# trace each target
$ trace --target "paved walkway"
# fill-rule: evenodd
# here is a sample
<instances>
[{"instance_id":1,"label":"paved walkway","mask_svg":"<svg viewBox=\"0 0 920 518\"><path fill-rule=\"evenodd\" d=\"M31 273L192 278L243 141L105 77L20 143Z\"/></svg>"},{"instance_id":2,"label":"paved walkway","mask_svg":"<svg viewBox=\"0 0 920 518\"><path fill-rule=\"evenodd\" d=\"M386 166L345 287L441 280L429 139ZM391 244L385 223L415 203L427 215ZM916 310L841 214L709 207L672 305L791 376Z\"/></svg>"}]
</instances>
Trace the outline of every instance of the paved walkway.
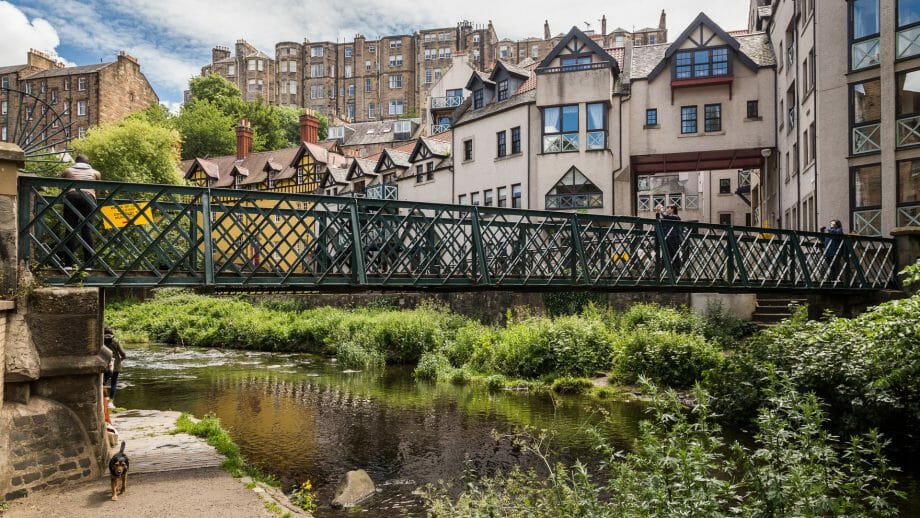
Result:
<instances>
[{"instance_id":1,"label":"paved walkway","mask_svg":"<svg viewBox=\"0 0 920 518\"><path fill-rule=\"evenodd\" d=\"M108 474L102 480L61 490L39 493L13 502L8 511L0 513L4 517L65 517L70 518L129 517L167 517L218 516L222 518L276 517L274 513L268 511L259 495L270 496L264 488L250 490L219 467L225 459L202 439L184 434L169 435L180 413L132 410L114 416L113 424L126 444L126 450L131 462L127 491L112 503Z\"/></svg>"}]
</instances>

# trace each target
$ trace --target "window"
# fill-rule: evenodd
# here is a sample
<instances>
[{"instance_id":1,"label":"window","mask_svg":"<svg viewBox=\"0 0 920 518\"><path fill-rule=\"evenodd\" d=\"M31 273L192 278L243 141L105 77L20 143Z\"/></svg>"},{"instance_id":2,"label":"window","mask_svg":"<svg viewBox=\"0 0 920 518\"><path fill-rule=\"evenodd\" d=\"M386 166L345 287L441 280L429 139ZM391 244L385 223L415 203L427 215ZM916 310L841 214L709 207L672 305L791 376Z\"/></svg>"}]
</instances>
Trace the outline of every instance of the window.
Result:
<instances>
[{"instance_id":1,"label":"window","mask_svg":"<svg viewBox=\"0 0 920 518\"><path fill-rule=\"evenodd\" d=\"M79 126L77 130L78 138L84 138L86 134L86 128L82 126Z\"/></svg>"},{"instance_id":2,"label":"window","mask_svg":"<svg viewBox=\"0 0 920 518\"><path fill-rule=\"evenodd\" d=\"M478 192L474 192L469 195L471 196L470 197L471 205L475 206L479 206L480 204L480 193Z\"/></svg>"},{"instance_id":3,"label":"window","mask_svg":"<svg viewBox=\"0 0 920 518\"><path fill-rule=\"evenodd\" d=\"M255 71L256 69L256 60L249 60L248 59L247 64L248 71Z\"/></svg>"},{"instance_id":4,"label":"window","mask_svg":"<svg viewBox=\"0 0 920 518\"><path fill-rule=\"evenodd\" d=\"M235 76L235 65L231 64L229 65L228 66L228 76ZM65 90L70 89L65 87Z\"/></svg>"},{"instance_id":5,"label":"window","mask_svg":"<svg viewBox=\"0 0 920 518\"><path fill-rule=\"evenodd\" d=\"M373 67L372 61L368 60L366 60L365 63L365 67L366 71L370 71L374 68Z\"/></svg>"},{"instance_id":6,"label":"window","mask_svg":"<svg viewBox=\"0 0 920 518\"><path fill-rule=\"evenodd\" d=\"M500 158L507 156L507 135L506 131L497 132L497 157Z\"/></svg>"},{"instance_id":7,"label":"window","mask_svg":"<svg viewBox=\"0 0 920 518\"><path fill-rule=\"evenodd\" d=\"M477 88L473 93L473 110L482 109L484 102L484 94L482 88Z\"/></svg>"},{"instance_id":8,"label":"window","mask_svg":"<svg viewBox=\"0 0 920 518\"><path fill-rule=\"evenodd\" d=\"M579 169L573 166L566 173L549 192L545 198L545 209L550 210L561 210L585 208L601 208L603 204L603 196L601 191L581 173Z\"/></svg>"},{"instance_id":9,"label":"window","mask_svg":"<svg viewBox=\"0 0 920 518\"><path fill-rule=\"evenodd\" d=\"M463 141L464 156L463 161L469 161L473 160L473 139L468 139Z\"/></svg>"},{"instance_id":10,"label":"window","mask_svg":"<svg viewBox=\"0 0 920 518\"><path fill-rule=\"evenodd\" d=\"M586 105L587 121L587 150L599 150L606 149L607 145L607 128L606 103L591 103Z\"/></svg>"},{"instance_id":11,"label":"window","mask_svg":"<svg viewBox=\"0 0 920 518\"><path fill-rule=\"evenodd\" d=\"M502 59L507 59L508 55L508 47L503 45L499 47L499 58Z\"/></svg>"},{"instance_id":12,"label":"window","mask_svg":"<svg viewBox=\"0 0 920 518\"><path fill-rule=\"evenodd\" d=\"M681 108L681 134L693 134L697 133L697 106L685 106Z\"/></svg>"},{"instance_id":13,"label":"window","mask_svg":"<svg viewBox=\"0 0 920 518\"><path fill-rule=\"evenodd\" d=\"M920 3L916 0L897 0L897 18L898 34L896 38L897 47L896 54L896 58L903 58L915 55L920 53L920 13Z\"/></svg>"},{"instance_id":14,"label":"window","mask_svg":"<svg viewBox=\"0 0 920 518\"><path fill-rule=\"evenodd\" d=\"M498 83L498 101L500 102L506 100L508 97L508 80L503 80Z\"/></svg>"},{"instance_id":15,"label":"window","mask_svg":"<svg viewBox=\"0 0 920 518\"><path fill-rule=\"evenodd\" d=\"M877 164L851 168L851 228L854 233L864 235L881 235L881 207L882 203L881 196L881 166Z\"/></svg>"},{"instance_id":16,"label":"window","mask_svg":"<svg viewBox=\"0 0 920 518\"><path fill-rule=\"evenodd\" d=\"M351 58L353 54L353 48L351 47L345 47L344 52L344 57L347 58Z\"/></svg>"},{"instance_id":17,"label":"window","mask_svg":"<svg viewBox=\"0 0 920 518\"><path fill-rule=\"evenodd\" d=\"M880 134L881 127L879 123L881 119L881 83L880 79L877 79L850 85L851 109L851 149L853 154L859 154L880 151L881 147Z\"/></svg>"},{"instance_id":18,"label":"window","mask_svg":"<svg viewBox=\"0 0 920 518\"><path fill-rule=\"evenodd\" d=\"M390 89L398 89L403 87L403 79L402 75L396 74L388 76L389 86Z\"/></svg>"},{"instance_id":19,"label":"window","mask_svg":"<svg viewBox=\"0 0 920 518\"><path fill-rule=\"evenodd\" d=\"M425 178L424 169L424 165L420 164L416 166L416 182L419 183L423 182Z\"/></svg>"},{"instance_id":20,"label":"window","mask_svg":"<svg viewBox=\"0 0 920 518\"><path fill-rule=\"evenodd\" d=\"M646 109L646 127L658 126L658 114L656 108Z\"/></svg>"},{"instance_id":21,"label":"window","mask_svg":"<svg viewBox=\"0 0 920 518\"><path fill-rule=\"evenodd\" d=\"M719 179L719 194L731 194L731 180L728 178Z\"/></svg>"},{"instance_id":22,"label":"window","mask_svg":"<svg viewBox=\"0 0 920 518\"><path fill-rule=\"evenodd\" d=\"M77 104L77 115L80 116L86 116L87 114L87 105L86 101L78 101Z\"/></svg>"},{"instance_id":23,"label":"window","mask_svg":"<svg viewBox=\"0 0 920 518\"><path fill-rule=\"evenodd\" d=\"M289 85L288 93L291 95L296 95L297 91L297 85L296 81L290 81L288 87Z\"/></svg>"},{"instance_id":24,"label":"window","mask_svg":"<svg viewBox=\"0 0 920 518\"><path fill-rule=\"evenodd\" d=\"M543 153L553 153L579 151L579 105L568 105L565 106L543 108Z\"/></svg>"},{"instance_id":25,"label":"window","mask_svg":"<svg viewBox=\"0 0 920 518\"><path fill-rule=\"evenodd\" d=\"M732 225L732 213L721 213L717 215L719 219L719 224L722 225L728 226Z\"/></svg>"},{"instance_id":26,"label":"window","mask_svg":"<svg viewBox=\"0 0 920 518\"><path fill-rule=\"evenodd\" d=\"M480 41L480 36L478 33L473 35L473 43L479 43Z\"/></svg>"},{"instance_id":27,"label":"window","mask_svg":"<svg viewBox=\"0 0 920 518\"><path fill-rule=\"evenodd\" d=\"M514 184L511 186L512 192L512 208L522 208L522 193L521 184Z\"/></svg>"},{"instance_id":28,"label":"window","mask_svg":"<svg viewBox=\"0 0 920 518\"><path fill-rule=\"evenodd\" d=\"M850 13L850 70L858 70L879 64L879 0L852 0L848 2Z\"/></svg>"},{"instance_id":29,"label":"window","mask_svg":"<svg viewBox=\"0 0 920 518\"><path fill-rule=\"evenodd\" d=\"M370 45L368 48L368 52L371 53L376 53L376 46L374 45Z\"/></svg>"},{"instance_id":30,"label":"window","mask_svg":"<svg viewBox=\"0 0 920 518\"><path fill-rule=\"evenodd\" d=\"M8 101L4 101L0 102L0 115L7 115L8 113Z\"/></svg>"},{"instance_id":31,"label":"window","mask_svg":"<svg viewBox=\"0 0 920 518\"><path fill-rule=\"evenodd\" d=\"M370 79L365 79L365 92L371 92L372 90L372 80Z\"/></svg>"},{"instance_id":32,"label":"window","mask_svg":"<svg viewBox=\"0 0 920 518\"><path fill-rule=\"evenodd\" d=\"M563 70L580 70L589 68L591 61L591 55L587 56L578 56L562 57L560 61Z\"/></svg>"},{"instance_id":33,"label":"window","mask_svg":"<svg viewBox=\"0 0 920 518\"><path fill-rule=\"evenodd\" d=\"M314 64L312 65L311 66L311 77L315 78L319 78L323 76L323 72L324 68L322 64Z\"/></svg>"},{"instance_id":34,"label":"window","mask_svg":"<svg viewBox=\"0 0 920 518\"><path fill-rule=\"evenodd\" d=\"M283 72L287 72L288 70L288 68L287 61L281 61L280 64L281 70L279 71Z\"/></svg>"},{"instance_id":35,"label":"window","mask_svg":"<svg viewBox=\"0 0 920 518\"><path fill-rule=\"evenodd\" d=\"M434 71L434 79L435 81L439 81L441 79L442 75L442 69L440 68L435 68Z\"/></svg>"},{"instance_id":36,"label":"window","mask_svg":"<svg viewBox=\"0 0 920 518\"><path fill-rule=\"evenodd\" d=\"M433 180L434 176L433 177L434 167L434 162L428 162L426 165L426 177L428 181Z\"/></svg>"},{"instance_id":37,"label":"window","mask_svg":"<svg viewBox=\"0 0 920 518\"><path fill-rule=\"evenodd\" d=\"M399 67L403 65L403 57L400 53L399 55L390 55L389 58L389 66L392 67Z\"/></svg>"},{"instance_id":38,"label":"window","mask_svg":"<svg viewBox=\"0 0 920 518\"><path fill-rule=\"evenodd\" d=\"M311 57L323 57L324 55L324 48L322 47L312 47L311 50Z\"/></svg>"},{"instance_id":39,"label":"window","mask_svg":"<svg viewBox=\"0 0 920 518\"><path fill-rule=\"evenodd\" d=\"M10 76L3 76L0 80L0 87L5 88L10 88Z\"/></svg>"},{"instance_id":40,"label":"window","mask_svg":"<svg viewBox=\"0 0 920 518\"><path fill-rule=\"evenodd\" d=\"M489 189L484 191L483 192L484 202L484 206L489 207L493 206L494 203L493 190Z\"/></svg>"},{"instance_id":41,"label":"window","mask_svg":"<svg viewBox=\"0 0 920 518\"><path fill-rule=\"evenodd\" d=\"M354 84L350 84L347 88L348 96L350 97L354 97L356 89Z\"/></svg>"},{"instance_id":42,"label":"window","mask_svg":"<svg viewBox=\"0 0 920 518\"><path fill-rule=\"evenodd\" d=\"M679 80L683 79L702 78L726 76L730 73L728 48L716 48L714 49L686 50L678 52L675 59L674 78Z\"/></svg>"},{"instance_id":43,"label":"window","mask_svg":"<svg viewBox=\"0 0 920 518\"><path fill-rule=\"evenodd\" d=\"M353 75L353 69L351 64L346 64L344 67L344 74L345 78L351 78Z\"/></svg>"},{"instance_id":44,"label":"window","mask_svg":"<svg viewBox=\"0 0 920 518\"><path fill-rule=\"evenodd\" d=\"M389 48L392 49L398 49L402 47L402 41L400 40L391 40L389 43Z\"/></svg>"},{"instance_id":45,"label":"window","mask_svg":"<svg viewBox=\"0 0 920 518\"><path fill-rule=\"evenodd\" d=\"M7 139L7 128L6 126L2 126L1 128L0 126L0 140L6 141Z\"/></svg>"},{"instance_id":46,"label":"window","mask_svg":"<svg viewBox=\"0 0 920 518\"><path fill-rule=\"evenodd\" d=\"M425 72L425 80L424 82L429 85L432 81L432 73L431 69L426 69Z\"/></svg>"},{"instance_id":47,"label":"window","mask_svg":"<svg viewBox=\"0 0 920 518\"><path fill-rule=\"evenodd\" d=\"M375 117L375 104L372 102L368 104L368 118L370 119L374 119Z\"/></svg>"},{"instance_id":48,"label":"window","mask_svg":"<svg viewBox=\"0 0 920 518\"><path fill-rule=\"evenodd\" d=\"M404 100L389 100L389 115L400 115L404 113Z\"/></svg>"},{"instance_id":49,"label":"window","mask_svg":"<svg viewBox=\"0 0 920 518\"><path fill-rule=\"evenodd\" d=\"M466 200L467 196L468 195L462 194L458 196L458 204L462 205L466 204Z\"/></svg>"},{"instance_id":50,"label":"window","mask_svg":"<svg viewBox=\"0 0 920 518\"><path fill-rule=\"evenodd\" d=\"M704 106L704 130L707 132L717 132L722 131L721 104L708 104Z\"/></svg>"},{"instance_id":51,"label":"window","mask_svg":"<svg viewBox=\"0 0 920 518\"><path fill-rule=\"evenodd\" d=\"M902 147L920 144L920 69L896 74L897 101L896 112L898 120L896 124L897 146Z\"/></svg>"},{"instance_id":52,"label":"window","mask_svg":"<svg viewBox=\"0 0 920 518\"><path fill-rule=\"evenodd\" d=\"M752 119L759 118L759 100L748 100L747 103L747 118Z\"/></svg>"},{"instance_id":53,"label":"window","mask_svg":"<svg viewBox=\"0 0 920 518\"><path fill-rule=\"evenodd\" d=\"M521 154L521 136L520 127L515 127L511 129L511 154Z\"/></svg>"},{"instance_id":54,"label":"window","mask_svg":"<svg viewBox=\"0 0 920 518\"><path fill-rule=\"evenodd\" d=\"M531 56L534 60L535 59L539 57L539 46L537 45L532 45L531 50Z\"/></svg>"},{"instance_id":55,"label":"window","mask_svg":"<svg viewBox=\"0 0 920 518\"><path fill-rule=\"evenodd\" d=\"M318 99L323 97L323 93L324 89L323 86L313 85L315 86L311 86L311 99Z\"/></svg>"},{"instance_id":56,"label":"window","mask_svg":"<svg viewBox=\"0 0 920 518\"><path fill-rule=\"evenodd\" d=\"M507 187L499 187L497 190L498 203L497 206L502 208L507 207Z\"/></svg>"},{"instance_id":57,"label":"window","mask_svg":"<svg viewBox=\"0 0 920 518\"><path fill-rule=\"evenodd\" d=\"M897 189L897 226L920 226L920 160L917 159L898 162Z\"/></svg>"},{"instance_id":58,"label":"window","mask_svg":"<svg viewBox=\"0 0 920 518\"><path fill-rule=\"evenodd\" d=\"M62 115L69 115L70 111L70 103L68 102L64 102L62 106Z\"/></svg>"}]
</instances>

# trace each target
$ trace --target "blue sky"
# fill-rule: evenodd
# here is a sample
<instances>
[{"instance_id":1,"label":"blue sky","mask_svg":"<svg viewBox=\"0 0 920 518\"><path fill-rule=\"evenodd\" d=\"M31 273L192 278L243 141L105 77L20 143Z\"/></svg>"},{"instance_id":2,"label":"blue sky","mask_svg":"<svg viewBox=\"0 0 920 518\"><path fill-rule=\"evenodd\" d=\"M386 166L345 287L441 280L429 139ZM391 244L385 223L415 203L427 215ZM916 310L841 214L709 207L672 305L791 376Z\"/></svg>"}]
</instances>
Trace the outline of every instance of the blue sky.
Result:
<instances>
[{"instance_id":1,"label":"blue sky","mask_svg":"<svg viewBox=\"0 0 920 518\"><path fill-rule=\"evenodd\" d=\"M217 44L231 46L239 38L246 39L270 55L274 55L274 43L281 41L319 41L351 38L359 32L370 39L389 34L409 33L424 27L452 27L462 19L485 25L491 18L499 37L542 36L544 19L548 19L553 33L564 32L574 24L584 28L586 21L598 29L600 16L606 13L609 31L618 26L630 29L657 25L661 9L667 10L670 37L675 37L702 9L727 30L746 27L748 0L583 0L574 5L566 2L470 0L452 2L421 0L80 0L0 0L0 19L6 36L0 44L0 66L23 63L29 47L53 53L70 64L88 64L114 60L120 49L139 58L142 69L163 102L174 109L181 102L183 90L189 78L200 73L200 67L210 62L210 49Z\"/></svg>"}]
</instances>

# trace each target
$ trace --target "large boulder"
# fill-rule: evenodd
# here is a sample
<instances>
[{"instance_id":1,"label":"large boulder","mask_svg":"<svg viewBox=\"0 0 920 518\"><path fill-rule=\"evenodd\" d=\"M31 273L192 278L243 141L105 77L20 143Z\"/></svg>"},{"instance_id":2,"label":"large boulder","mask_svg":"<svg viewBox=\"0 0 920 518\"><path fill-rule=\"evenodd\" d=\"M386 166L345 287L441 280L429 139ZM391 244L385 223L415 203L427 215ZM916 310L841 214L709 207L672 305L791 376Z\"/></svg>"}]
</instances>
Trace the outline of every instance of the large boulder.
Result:
<instances>
[{"instance_id":1,"label":"large boulder","mask_svg":"<svg viewBox=\"0 0 920 518\"><path fill-rule=\"evenodd\" d=\"M374 494L376 489L374 483L364 469L347 472L337 486L334 499L331 504L333 508L352 507Z\"/></svg>"}]
</instances>

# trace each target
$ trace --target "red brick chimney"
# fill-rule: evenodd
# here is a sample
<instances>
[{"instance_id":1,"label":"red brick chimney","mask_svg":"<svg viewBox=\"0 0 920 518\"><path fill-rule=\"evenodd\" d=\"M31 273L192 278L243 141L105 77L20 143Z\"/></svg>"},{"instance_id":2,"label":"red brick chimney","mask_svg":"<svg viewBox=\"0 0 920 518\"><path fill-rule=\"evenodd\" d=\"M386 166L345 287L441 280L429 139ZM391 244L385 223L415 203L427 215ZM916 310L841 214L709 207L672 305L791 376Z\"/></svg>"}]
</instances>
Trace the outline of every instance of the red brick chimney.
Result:
<instances>
[{"instance_id":1,"label":"red brick chimney","mask_svg":"<svg viewBox=\"0 0 920 518\"><path fill-rule=\"evenodd\" d=\"M299 131L301 141L316 144L318 141L319 119L312 110L305 110L299 120Z\"/></svg>"},{"instance_id":2,"label":"red brick chimney","mask_svg":"<svg viewBox=\"0 0 920 518\"><path fill-rule=\"evenodd\" d=\"M237 159L241 160L249 156L252 150L252 146L253 130L252 130L249 119L241 119L239 124L236 128L236 141Z\"/></svg>"}]
</instances>

